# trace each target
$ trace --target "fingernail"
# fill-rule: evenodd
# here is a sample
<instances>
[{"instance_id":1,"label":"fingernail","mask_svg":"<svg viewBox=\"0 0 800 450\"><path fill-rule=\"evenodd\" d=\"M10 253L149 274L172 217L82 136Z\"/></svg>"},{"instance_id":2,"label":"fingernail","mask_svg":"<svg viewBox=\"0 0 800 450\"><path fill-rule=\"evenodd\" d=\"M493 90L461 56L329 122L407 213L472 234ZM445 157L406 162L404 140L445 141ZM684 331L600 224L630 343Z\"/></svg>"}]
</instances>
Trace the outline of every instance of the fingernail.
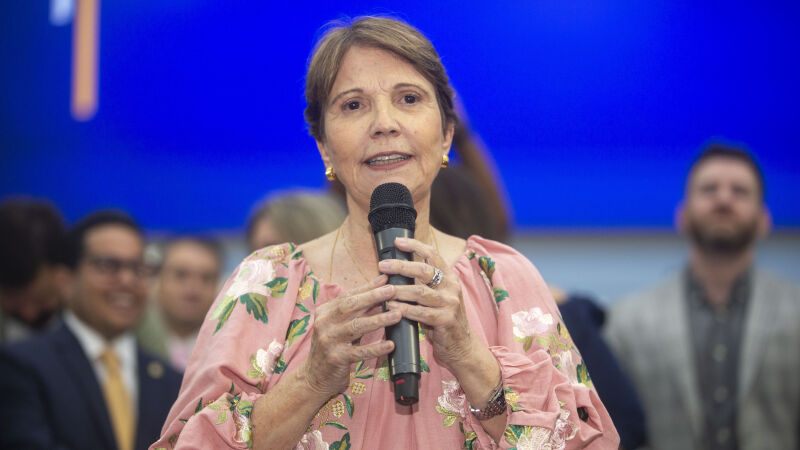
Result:
<instances>
[{"instance_id":1,"label":"fingernail","mask_svg":"<svg viewBox=\"0 0 800 450\"><path fill-rule=\"evenodd\" d=\"M391 263L392 262L384 260L386 261L380 261L379 264L379 269L384 270L390 269L392 266L391 267Z\"/></svg>"},{"instance_id":2,"label":"fingernail","mask_svg":"<svg viewBox=\"0 0 800 450\"><path fill-rule=\"evenodd\" d=\"M402 316L400 312L398 311L390 311L389 314L389 319L393 321L399 320Z\"/></svg>"},{"instance_id":3,"label":"fingernail","mask_svg":"<svg viewBox=\"0 0 800 450\"><path fill-rule=\"evenodd\" d=\"M380 288L380 293L383 295L390 295L393 291L393 286L391 285L386 285Z\"/></svg>"},{"instance_id":4,"label":"fingernail","mask_svg":"<svg viewBox=\"0 0 800 450\"><path fill-rule=\"evenodd\" d=\"M397 237L395 242L398 243L404 244L408 242L408 239L406 238L401 237Z\"/></svg>"}]
</instances>

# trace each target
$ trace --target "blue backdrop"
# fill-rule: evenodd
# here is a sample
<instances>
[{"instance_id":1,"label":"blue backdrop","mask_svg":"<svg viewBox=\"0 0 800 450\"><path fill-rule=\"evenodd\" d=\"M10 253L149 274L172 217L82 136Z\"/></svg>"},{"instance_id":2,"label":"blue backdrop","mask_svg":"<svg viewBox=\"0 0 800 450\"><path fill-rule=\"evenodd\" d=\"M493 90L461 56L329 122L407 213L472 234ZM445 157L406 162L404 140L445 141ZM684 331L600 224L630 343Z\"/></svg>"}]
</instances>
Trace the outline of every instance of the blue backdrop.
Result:
<instances>
[{"instance_id":1,"label":"blue backdrop","mask_svg":"<svg viewBox=\"0 0 800 450\"><path fill-rule=\"evenodd\" d=\"M778 226L800 228L800 158L795 147L800 114L800 2L787 2L638 2L481 2L408 0L400 6L370 2L297 2L280 6L279 2L178 0L103 1L101 6L99 108L93 120L77 123L69 114L72 24L53 25L48 1L15 0L0 4L0 147L0 194L24 193L51 198L71 221L98 207L113 206L129 209L148 229L190 231L240 228L252 203L269 191L295 186L324 187L323 165L302 120L305 61L321 24L343 15L392 12L423 30L435 44L468 111L473 126L495 155L512 203L517 225L527 227L669 227L689 162L707 139L719 137L748 145L759 157L767 175L767 198Z\"/></svg>"}]
</instances>

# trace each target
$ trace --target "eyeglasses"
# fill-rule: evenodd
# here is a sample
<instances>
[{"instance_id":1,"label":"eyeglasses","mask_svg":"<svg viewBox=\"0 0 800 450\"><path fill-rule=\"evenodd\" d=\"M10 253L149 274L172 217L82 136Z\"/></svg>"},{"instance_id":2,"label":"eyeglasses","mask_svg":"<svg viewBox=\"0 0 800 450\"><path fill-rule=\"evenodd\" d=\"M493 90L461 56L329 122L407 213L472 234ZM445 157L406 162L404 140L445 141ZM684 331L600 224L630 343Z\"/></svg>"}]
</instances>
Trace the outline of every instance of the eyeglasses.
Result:
<instances>
[{"instance_id":1,"label":"eyeglasses","mask_svg":"<svg viewBox=\"0 0 800 450\"><path fill-rule=\"evenodd\" d=\"M142 260L126 260L114 257L100 256L88 256L86 259L87 263L100 273L107 276L118 276L123 269L127 269L137 277L143 278L149 274L149 270Z\"/></svg>"}]
</instances>

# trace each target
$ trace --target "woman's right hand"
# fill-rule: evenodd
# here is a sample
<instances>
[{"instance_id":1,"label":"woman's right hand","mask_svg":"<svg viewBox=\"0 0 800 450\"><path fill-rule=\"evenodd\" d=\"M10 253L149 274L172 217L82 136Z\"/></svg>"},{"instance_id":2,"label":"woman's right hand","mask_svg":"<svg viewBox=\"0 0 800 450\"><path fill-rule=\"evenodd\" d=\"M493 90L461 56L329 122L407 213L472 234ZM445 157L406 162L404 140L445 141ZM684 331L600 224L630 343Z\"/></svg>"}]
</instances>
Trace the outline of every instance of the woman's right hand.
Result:
<instances>
[{"instance_id":1,"label":"woman's right hand","mask_svg":"<svg viewBox=\"0 0 800 450\"><path fill-rule=\"evenodd\" d=\"M358 342L362 336L371 332L399 322L402 316L398 311L381 312L371 315L364 314L373 307L391 299L394 289L386 284L387 278L384 274L369 283L345 294L317 308L312 328L310 353L304 364L305 379L312 391L327 399L347 389L350 381L350 371L351 365L360 361L387 355L394 349L393 341L385 340L361 346Z\"/></svg>"}]
</instances>

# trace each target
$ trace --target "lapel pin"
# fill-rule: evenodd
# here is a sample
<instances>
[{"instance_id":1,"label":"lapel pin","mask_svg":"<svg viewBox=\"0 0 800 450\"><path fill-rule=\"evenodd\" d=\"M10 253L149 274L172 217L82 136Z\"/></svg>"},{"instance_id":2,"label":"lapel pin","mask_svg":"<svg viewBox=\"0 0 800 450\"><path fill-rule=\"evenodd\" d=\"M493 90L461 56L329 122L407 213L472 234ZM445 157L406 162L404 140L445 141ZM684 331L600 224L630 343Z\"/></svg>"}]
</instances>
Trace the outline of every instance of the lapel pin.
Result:
<instances>
[{"instance_id":1,"label":"lapel pin","mask_svg":"<svg viewBox=\"0 0 800 450\"><path fill-rule=\"evenodd\" d=\"M151 361L147 367L147 372L149 376L153 378L158 379L162 377L164 373L164 369L163 365L159 362L155 361Z\"/></svg>"}]
</instances>

